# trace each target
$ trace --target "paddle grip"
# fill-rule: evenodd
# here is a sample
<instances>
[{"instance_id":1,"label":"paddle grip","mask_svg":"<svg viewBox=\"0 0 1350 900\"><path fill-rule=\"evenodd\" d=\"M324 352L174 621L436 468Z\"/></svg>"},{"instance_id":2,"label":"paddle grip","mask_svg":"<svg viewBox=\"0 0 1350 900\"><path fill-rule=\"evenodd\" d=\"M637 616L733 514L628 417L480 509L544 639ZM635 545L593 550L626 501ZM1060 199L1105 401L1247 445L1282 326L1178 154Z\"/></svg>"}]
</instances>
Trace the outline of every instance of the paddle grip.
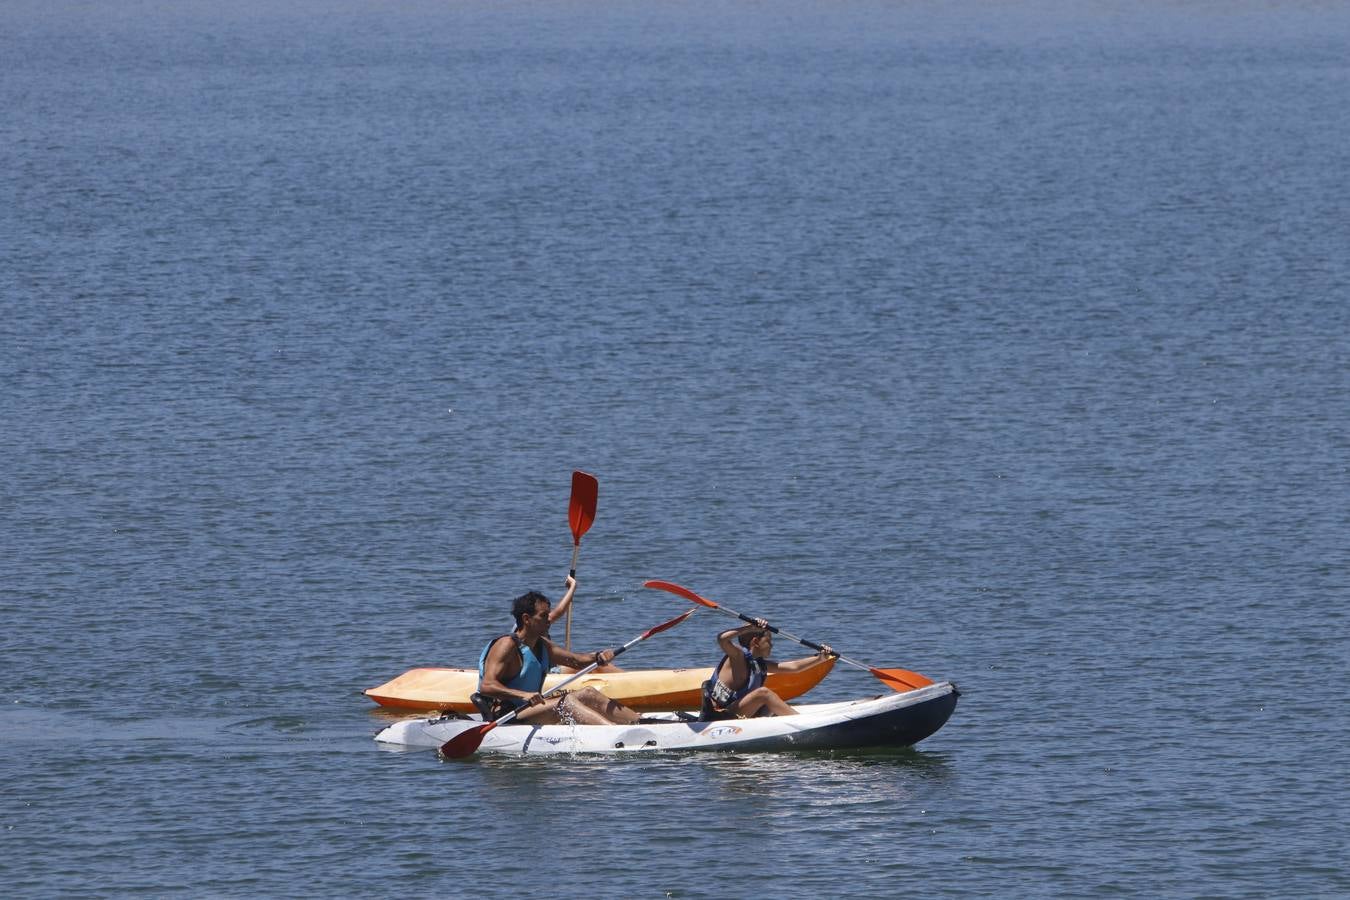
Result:
<instances>
[{"instance_id":1,"label":"paddle grip","mask_svg":"<svg viewBox=\"0 0 1350 900\"><path fill-rule=\"evenodd\" d=\"M737 613L737 617L746 623L758 626L760 620L751 617L745 614ZM779 629L775 626L769 625L766 630L776 634L779 633Z\"/></svg>"},{"instance_id":2,"label":"paddle grip","mask_svg":"<svg viewBox=\"0 0 1350 900\"><path fill-rule=\"evenodd\" d=\"M798 637L792 637L791 635L778 630L778 626L774 625L769 625L768 630L775 634L783 634L783 637L790 637L799 644L806 646L814 650L824 650L823 646L809 641L804 641ZM759 619L753 619L742 613L737 613L736 618L741 619L742 622L748 622L752 625L759 625Z\"/></svg>"}]
</instances>

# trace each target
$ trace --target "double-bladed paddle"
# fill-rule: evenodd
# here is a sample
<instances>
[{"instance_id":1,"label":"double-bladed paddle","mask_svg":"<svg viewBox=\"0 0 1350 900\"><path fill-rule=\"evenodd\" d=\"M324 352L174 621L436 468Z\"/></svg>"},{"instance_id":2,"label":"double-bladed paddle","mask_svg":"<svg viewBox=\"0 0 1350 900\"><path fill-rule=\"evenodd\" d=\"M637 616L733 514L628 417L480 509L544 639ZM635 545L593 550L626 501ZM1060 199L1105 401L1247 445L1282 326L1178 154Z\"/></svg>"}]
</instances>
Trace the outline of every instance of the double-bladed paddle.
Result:
<instances>
[{"instance_id":1,"label":"double-bladed paddle","mask_svg":"<svg viewBox=\"0 0 1350 900\"><path fill-rule=\"evenodd\" d=\"M510 721L527 708L519 707L493 721L465 730L442 744L439 749L440 756L447 758L460 758L472 754L480 745L485 735L497 727ZM697 610L690 610L677 617L652 628L626 643L614 651L613 657L617 657L631 647L652 636L680 624ZM595 661L542 694L541 697L548 697L597 668L600 663Z\"/></svg>"},{"instance_id":2,"label":"double-bladed paddle","mask_svg":"<svg viewBox=\"0 0 1350 900\"><path fill-rule=\"evenodd\" d=\"M577 470L573 474L569 513L569 523L574 539L574 548L569 575L575 579L581 537L588 531L594 521L598 496L598 481L593 475ZM572 618L572 606L569 605L566 616L565 629L565 648L570 650L570 641Z\"/></svg>"},{"instance_id":3,"label":"double-bladed paddle","mask_svg":"<svg viewBox=\"0 0 1350 900\"><path fill-rule=\"evenodd\" d=\"M853 666L868 671L881 682L897 692L902 693L935 683L931 679L911 671L893 668L881 669L864 664L835 653L840 660ZM717 610L751 624L757 624L758 620L715 603L678 584L659 580L649 580L644 583L644 587L667 591L697 604ZM821 645L804 639L771 625L767 630L781 635L818 652L825 648Z\"/></svg>"}]
</instances>

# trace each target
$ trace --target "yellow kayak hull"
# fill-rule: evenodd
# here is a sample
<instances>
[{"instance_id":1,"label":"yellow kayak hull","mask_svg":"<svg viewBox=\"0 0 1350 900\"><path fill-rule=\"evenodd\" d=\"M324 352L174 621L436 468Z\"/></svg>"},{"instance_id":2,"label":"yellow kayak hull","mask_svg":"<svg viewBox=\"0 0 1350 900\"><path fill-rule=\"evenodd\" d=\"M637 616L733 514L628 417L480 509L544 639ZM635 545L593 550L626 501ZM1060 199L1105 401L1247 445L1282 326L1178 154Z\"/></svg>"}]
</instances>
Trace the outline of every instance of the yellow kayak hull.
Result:
<instances>
[{"instance_id":1,"label":"yellow kayak hull","mask_svg":"<svg viewBox=\"0 0 1350 900\"><path fill-rule=\"evenodd\" d=\"M569 690L589 686L638 711L667 711L697 709L701 703L701 686L712 674L712 667L697 668L630 670L615 672L592 672L572 683ZM382 685L365 690L364 694L383 707L411 711L451 711L469 714L477 711L468 697L477 689L477 669L424 667L412 669ZM821 681L833 668L834 660L830 660L801 672L768 674L767 685L787 701L804 694ZM543 689L547 690L571 676L563 674L553 674L546 677Z\"/></svg>"}]
</instances>

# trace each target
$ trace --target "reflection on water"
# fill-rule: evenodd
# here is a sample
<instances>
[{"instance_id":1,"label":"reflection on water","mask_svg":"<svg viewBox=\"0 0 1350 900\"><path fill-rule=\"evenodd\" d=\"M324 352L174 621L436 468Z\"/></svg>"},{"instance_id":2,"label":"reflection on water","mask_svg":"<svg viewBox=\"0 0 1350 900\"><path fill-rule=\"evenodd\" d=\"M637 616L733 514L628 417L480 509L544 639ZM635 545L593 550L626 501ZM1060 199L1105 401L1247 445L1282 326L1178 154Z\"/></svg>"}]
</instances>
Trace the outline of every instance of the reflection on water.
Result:
<instances>
[{"instance_id":1,"label":"reflection on water","mask_svg":"<svg viewBox=\"0 0 1350 900\"><path fill-rule=\"evenodd\" d=\"M25 709L19 708L0 711L0 743L7 744L36 743L88 738L93 730L90 718L86 715L57 712L41 709Z\"/></svg>"},{"instance_id":2,"label":"reflection on water","mask_svg":"<svg viewBox=\"0 0 1350 900\"><path fill-rule=\"evenodd\" d=\"M510 804L544 803L557 796L606 802L627 789L649 795L665 791L712 800L778 805L783 800L834 805L862 805L903 801L919 786L947 783L955 776L949 754L909 749L868 751L741 754L703 753L568 754L538 756L481 753L449 764L444 774L475 796L509 798Z\"/></svg>"},{"instance_id":3,"label":"reflection on water","mask_svg":"<svg viewBox=\"0 0 1350 900\"><path fill-rule=\"evenodd\" d=\"M234 733L269 732L277 732L285 734L299 734L311 731L309 719L300 716L283 714L264 716L232 723L226 726L224 730Z\"/></svg>"},{"instance_id":4,"label":"reflection on water","mask_svg":"<svg viewBox=\"0 0 1350 900\"><path fill-rule=\"evenodd\" d=\"M145 714L114 716L61 712L44 709L23 709L0 712L0 742L15 743L82 740L108 742L171 741L175 742L215 740L228 729L227 719L212 717L199 718Z\"/></svg>"},{"instance_id":5,"label":"reflection on water","mask_svg":"<svg viewBox=\"0 0 1350 900\"><path fill-rule=\"evenodd\" d=\"M723 794L733 797L758 797L768 793L776 795L796 795L807 801L817 800L836 805L854 805L890 802L909 793L908 787L919 781L945 781L951 776L950 763L943 755L906 748L865 752L814 751L809 753L735 754L707 759L708 773L720 779Z\"/></svg>"}]
</instances>

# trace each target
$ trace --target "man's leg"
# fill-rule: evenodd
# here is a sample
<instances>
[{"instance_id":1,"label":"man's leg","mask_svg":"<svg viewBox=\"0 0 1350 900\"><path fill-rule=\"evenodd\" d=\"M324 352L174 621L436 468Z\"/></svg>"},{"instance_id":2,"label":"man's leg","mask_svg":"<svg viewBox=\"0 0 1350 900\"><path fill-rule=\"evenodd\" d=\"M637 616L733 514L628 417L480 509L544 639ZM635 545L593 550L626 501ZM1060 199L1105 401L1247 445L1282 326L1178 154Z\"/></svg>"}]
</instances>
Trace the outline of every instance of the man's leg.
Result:
<instances>
[{"instance_id":1,"label":"man's leg","mask_svg":"<svg viewBox=\"0 0 1350 900\"><path fill-rule=\"evenodd\" d=\"M733 705L732 709L737 715L748 718L763 714L776 716L783 715L793 715L797 712L768 687L760 687L743 697Z\"/></svg>"},{"instance_id":2,"label":"man's leg","mask_svg":"<svg viewBox=\"0 0 1350 900\"><path fill-rule=\"evenodd\" d=\"M635 711L592 688L586 687L568 695L567 705L569 710L579 724L636 724L639 720L639 716Z\"/></svg>"}]
</instances>

